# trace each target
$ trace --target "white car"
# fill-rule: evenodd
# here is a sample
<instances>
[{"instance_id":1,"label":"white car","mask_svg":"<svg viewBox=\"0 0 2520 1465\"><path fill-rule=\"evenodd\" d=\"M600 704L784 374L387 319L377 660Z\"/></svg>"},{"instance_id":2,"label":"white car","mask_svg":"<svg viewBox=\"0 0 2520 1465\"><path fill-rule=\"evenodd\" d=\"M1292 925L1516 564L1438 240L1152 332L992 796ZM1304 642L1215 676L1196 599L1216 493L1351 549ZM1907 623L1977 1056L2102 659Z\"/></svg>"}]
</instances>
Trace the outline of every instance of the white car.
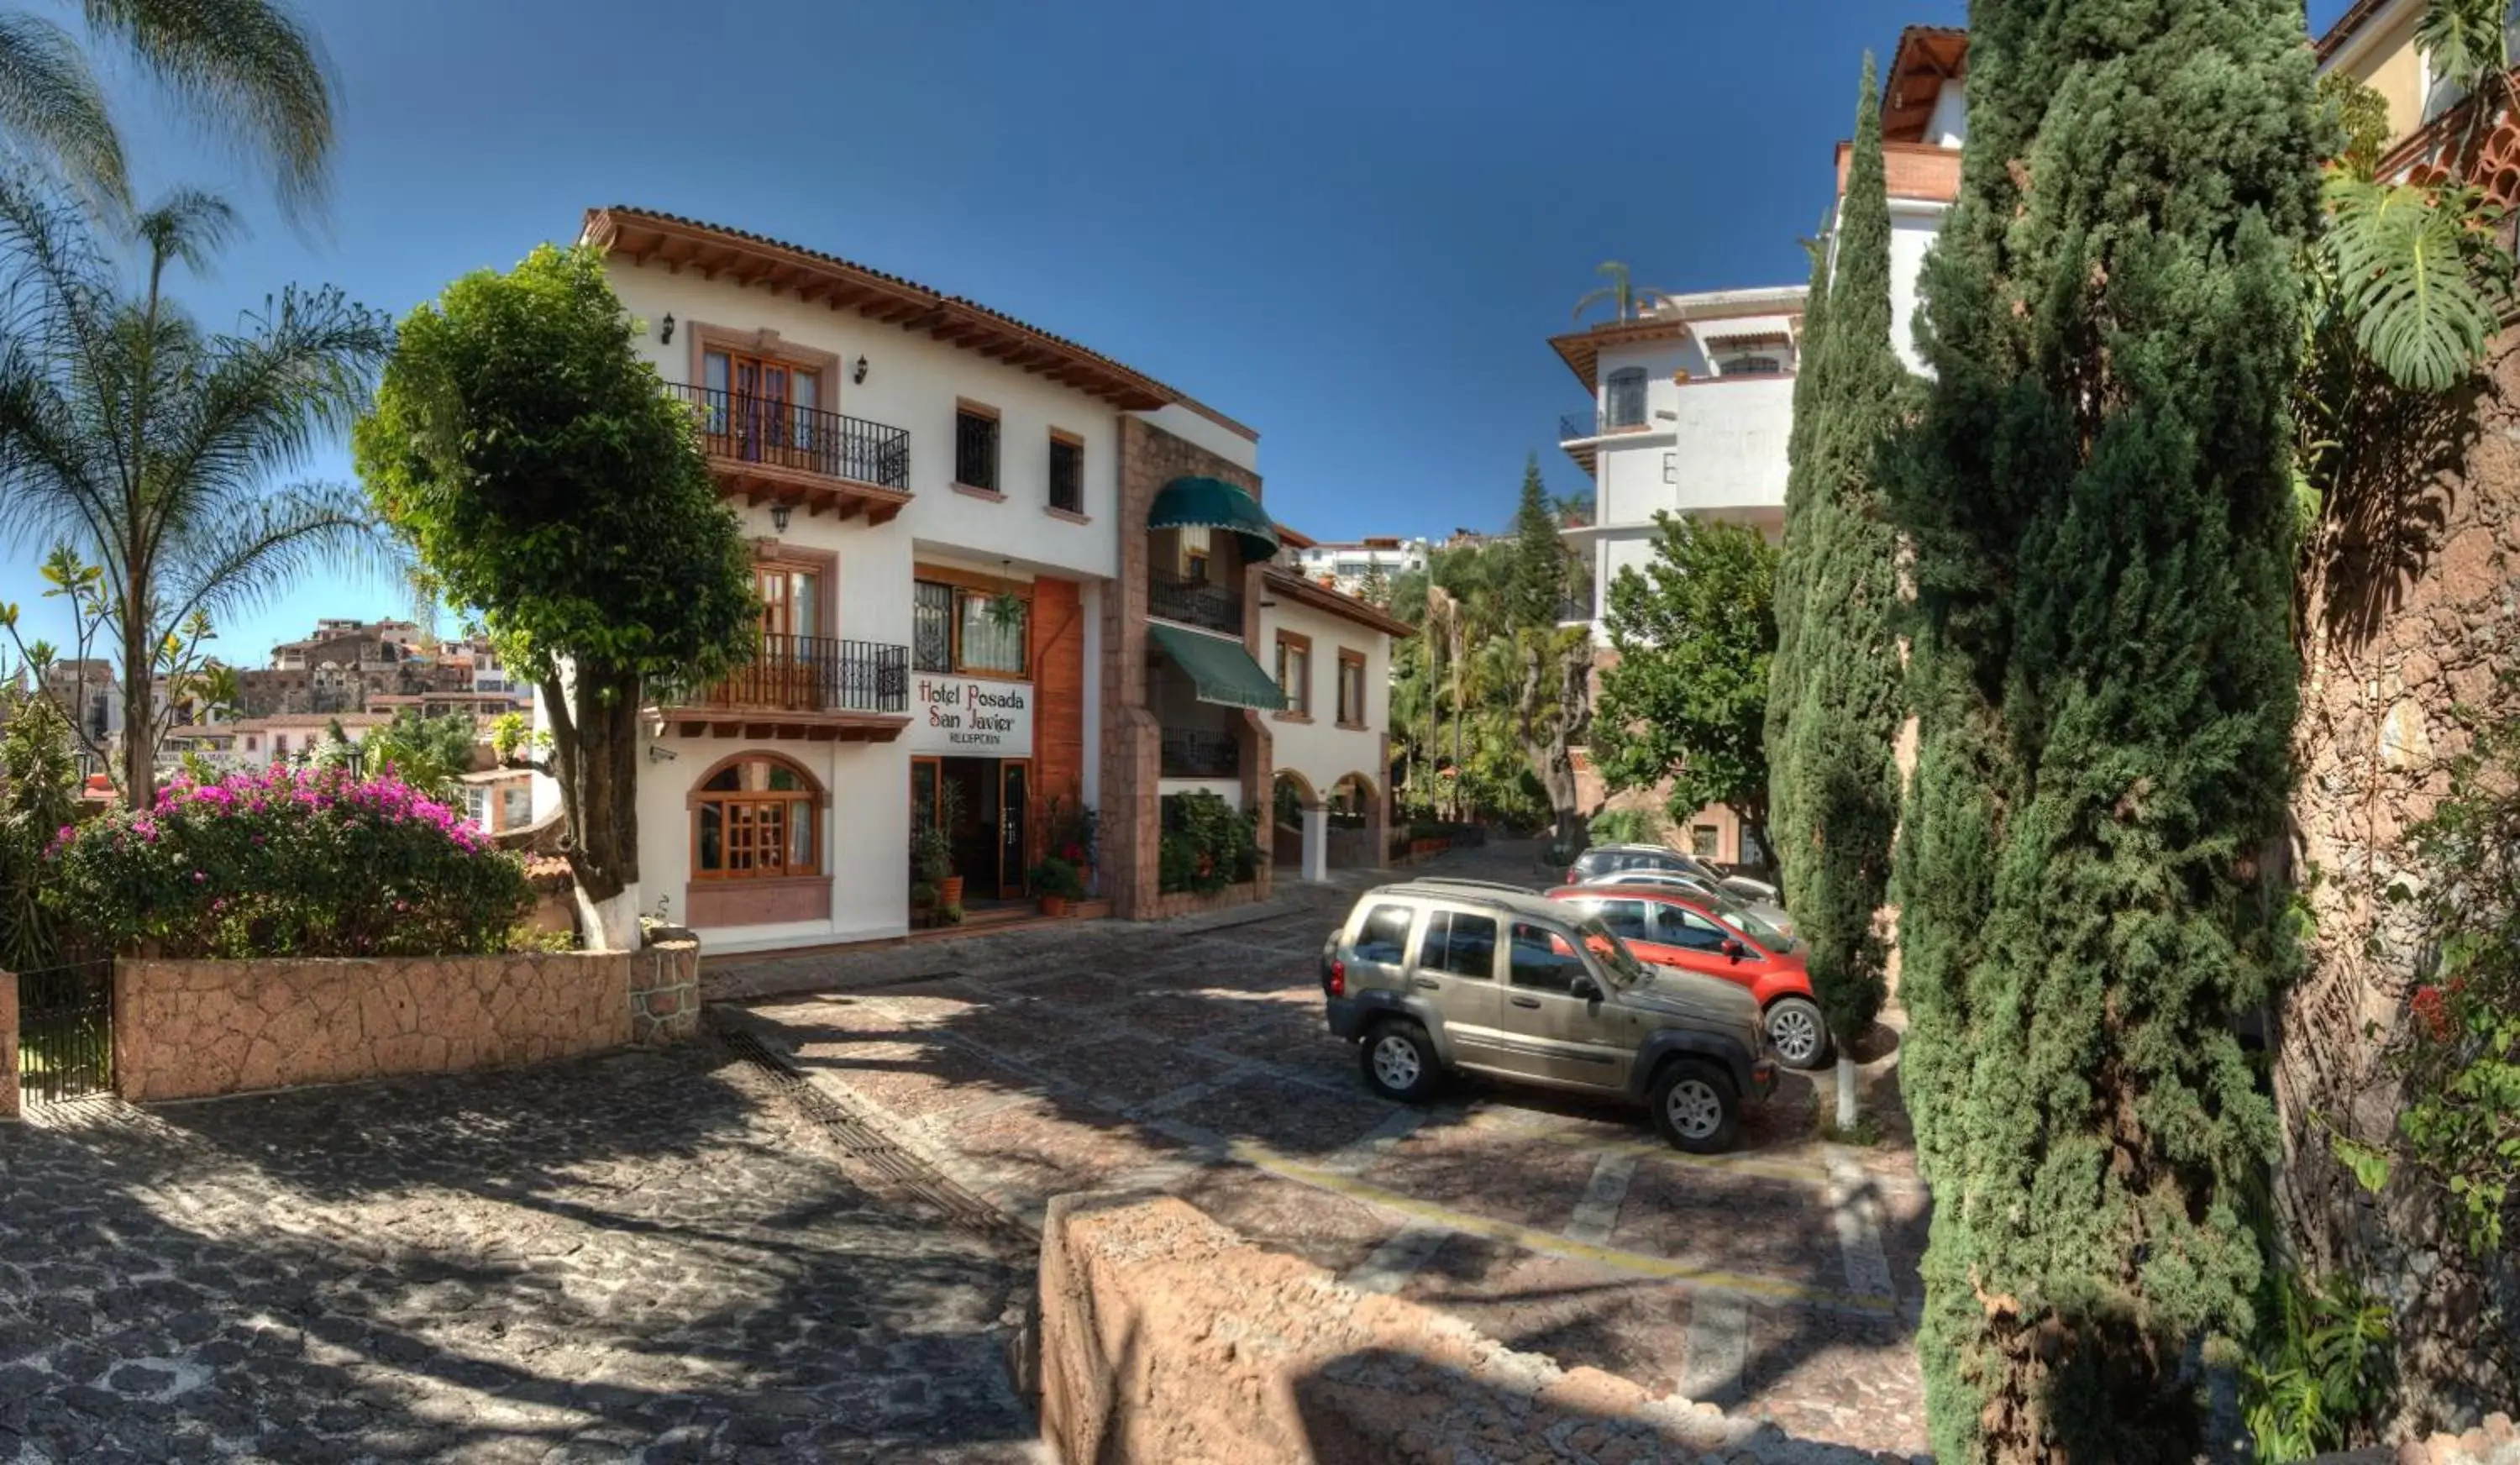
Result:
<instances>
[{"instance_id":1,"label":"white car","mask_svg":"<svg viewBox=\"0 0 2520 1465\"><path fill-rule=\"evenodd\" d=\"M1725 913L1734 910L1745 910L1790 940L1797 934L1789 913L1773 899L1751 897L1734 888L1730 881L1714 885L1698 875L1670 870L1631 869L1581 882L1589 887L1648 887L1674 890L1703 899ZM1761 882L1744 881L1745 885L1774 890Z\"/></svg>"}]
</instances>

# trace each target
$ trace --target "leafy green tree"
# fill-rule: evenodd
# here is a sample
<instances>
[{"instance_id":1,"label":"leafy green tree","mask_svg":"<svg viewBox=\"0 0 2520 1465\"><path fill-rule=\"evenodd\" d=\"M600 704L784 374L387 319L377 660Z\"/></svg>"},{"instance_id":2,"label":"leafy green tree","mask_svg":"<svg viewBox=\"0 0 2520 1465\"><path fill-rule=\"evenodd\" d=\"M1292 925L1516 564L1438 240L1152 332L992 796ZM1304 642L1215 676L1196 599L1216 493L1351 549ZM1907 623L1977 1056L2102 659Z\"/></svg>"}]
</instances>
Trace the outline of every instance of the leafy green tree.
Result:
<instances>
[{"instance_id":1,"label":"leafy green tree","mask_svg":"<svg viewBox=\"0 0 2520 1465\"><path fill-rule=\"evenodd\" d=\"M59 960L59 915L40 898L44 884L44 861L60 830L70 825L78 799L79 779L71 752L69 723L51 699L35 689L0 686L0 970L26 971Z\"/></svg>"},{"instance_id":2,"label":"leafy green tree","mask_svg":"<svg viewBox=\"0 0 2520 1465\"><path fill-rule=\"evenodd\" d=\"M289 289L230 333L208 332L166 292L171 268L202 269L236 229L232 209L209 195L183 191L136 219L128 242L145 261L141 288L131 289L82 213L38 187L0 181L0 251L15 263L17 289L0 333L0 534L66 546L57 558L80 585L74 606L91 606L118 651L127 729L117 783L138 809L153 807L158 720L153 682L167 657L206 639L208 619L256 602L313 563L355 560L372 549L371 518L354 488L301 481L271 492L269 479L297 469L361 409L391 343L390 322L329 289ZM82 554L101 574L87 581Z\"/></svg>"},{"instance_id":3,"label":"leafy green tree","mask_svg":"<svg viewBox=\"0 0 2520 1465\"><path fill-rule=\"evenodd\" d=\"M283 208L299 215L322 200L334 143L333 89L318 42L287 10L269 0L81 0L90 40L116 44L144 73L175 95L188 117L272 164ZM113 210L129 206L129 170L121 136L75 35L33 12L0 12L0 131Z\"/></svg>"},{"instance_id":4,"label":"leafy green tree","mask_svg":"<svg viewBox=\"0 0 2520 1465\"><path fill-rule=\"evenodd\" d=\"M1777 642L1774 597L1778 553L1753 526L1658 514L1654 555L1643 574L1625 568L1611 585L1605 624L1618 663L1602 673L1591 732L1593 754L1611 789L1649 787L1669 778L1668 812L1680 822L1710 803L1728 806L1767 850L1769 772L1764 733L1771 660Z\"/></svg>"},{"instance_id":5,"label":"leafy green tree","mask_svg":"<svg viewBox=\"0 0 2520 1465\"><path fill-rule=\"evenodd\" d=\"M1911 399L1911 381L1891 343L1890 227L1873 64L1866 57L1849 175L1835 237L1835 279L1828 284L1822 323L1802 337L1826 363L1810 388L1797 380L1797 457L1790 466L1786 533L1778 574L1778 654L1771 676L1767 751L1777 805L1789 811L1777 829L1786 903L1808 947L1809 975L1837 1043L1839 1123L1854 1124L1854 1064L1848 1045L1869 1027L1886 998L1886 947L1875 918L1885 900L1902 785L1894 749L1905 712L1895 533L1881 513L1877 467Z\"/></svg>"},{"instance_id":6,"label":"leafy green tree","mask_svg":"<svg viewBox=\"0 0 2520 1465\"><path fill-rule=\"evenodd\" d=\"M632 328L595 251L542 246L507 275L485 270L463 278L406 319L375 408L353 435L358 466L380 511L414 545L425 567L453 602L477 609L505 663L534 680L551 726L551 758L533 764L559 781L570 834L567 848L591 942L614 947L636 941L638 714L649 679L709 679L752 654L758 622L747 549L734 514L714 493L691 413L671 400L633 345Z\"/></svg>"},{"instance_id":7,"label":"leafy green tree","mask_svg":"<svg viewBox=\"0 0 2520 1465\"><path fill-rule=\"evenodd\" d=\"M387 724L371 730L364 738L365 766L373 775L390 769L407 784L444 802L459 791L461 777L472 770L477 738L473 718L460 713L428 718L414 709L404 708Z\"/></svg>"},{"instance_id":8,"label":"leafy green tree","mask_svg":"<svg viewBox=\"0 0 2520 1465\"><path fill-rule=\"evenodd\" d=\"M2298 3L1980 0L1971 11L1970 129L1959 200L1924 273L1922 344L1936 377L1891 498L1914 551L1913 690L1923 736L1897 866L1909 1032L1902 1064L1935 1205L1920 1345L1936 1456L1943 1461L2161 1461L2194 1454L2201 1426L2185 1360L2199 1339L2247 1335L2261 1257L2242 1212L2273 1147L2272 1114L2231 1028L2234 1015L2265 1000L2286 956L2277 902L2260 888L2259 854L2283 821L2296 673L2287 625L2292 541L2288 404L2305 324L2295 261L2316 218L2310 54Z\"/></svg>"}]
</instances>

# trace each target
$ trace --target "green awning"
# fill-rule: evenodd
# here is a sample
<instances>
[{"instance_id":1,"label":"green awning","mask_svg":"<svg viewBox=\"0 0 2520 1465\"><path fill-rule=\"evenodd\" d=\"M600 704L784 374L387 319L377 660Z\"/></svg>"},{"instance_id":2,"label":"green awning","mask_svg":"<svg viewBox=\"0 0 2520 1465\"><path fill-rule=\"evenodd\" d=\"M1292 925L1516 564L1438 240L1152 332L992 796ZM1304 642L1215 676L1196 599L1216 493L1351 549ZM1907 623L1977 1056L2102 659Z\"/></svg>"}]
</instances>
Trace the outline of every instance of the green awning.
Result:
<instances>
[{"instance_id":1,"label":"green awning","mask_svg":"<svg viewBox=\"0 0 2520 1465\"><path fill-rule=\"evenodd\" d=\"M1156 494L1148 518L1148 528L1216 528L1236 534L1243 543L1245 560L1263 560L1273 556L1281 545L1274 523L1248 492L1215 478L1184 477L1173 481Z\"/></svg>"},{"instance_id":2,"label":"green awning","mask_svg":"<svg viewBox=\"0 0 2520 1465\"><path fill-rule=\"evenodd\" d=\"M1281 689L1241 644L1180 627L1150 624L1148 629L1158 646L1192 679L1197 700L1213 704L1266 710L1282 710L1287 704Z\"/></svg>"}]
</instances>

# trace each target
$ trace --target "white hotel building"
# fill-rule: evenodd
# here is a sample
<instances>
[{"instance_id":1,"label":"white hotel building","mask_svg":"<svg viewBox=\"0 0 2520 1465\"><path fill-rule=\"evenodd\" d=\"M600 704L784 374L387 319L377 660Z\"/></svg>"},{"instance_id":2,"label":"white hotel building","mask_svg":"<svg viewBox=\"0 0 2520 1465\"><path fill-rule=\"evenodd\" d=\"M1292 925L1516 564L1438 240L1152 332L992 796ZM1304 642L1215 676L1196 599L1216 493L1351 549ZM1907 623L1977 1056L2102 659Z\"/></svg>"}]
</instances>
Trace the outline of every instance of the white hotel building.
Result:
<instances>
[{"instance_id":1,"label":"white hotel building","mask_svg":"<svg viewBox=\"0 0 2520 1465\"><path fill-rule=\"evenodd\" d=\"M1258 807L1274 784L1273 733L1337 766L1296 767L1308 791L1362 778L1380 824L1383 633L1315 586L1326 606L1294 603L1268 583L1279 537L1260 502L1256 432L1136 370L984 306L833 255L670 214L614 206L587 212L581 239L603 251L644 355L698 419L712 476L751 541L763 620L757 658L713 687L656 689L642 718L637 908L696 928L713 952L756 951L896 937L908 928L911 832L954 789L962 816L950 832L965 902L975 917L1023 910L1056 807L1099 812L1098 899L1124 919L1163 913L1156 861L1162 796L1207 788L1240 808ZM537 778L536 818L557 806L557 786ZM1350 654L1372 683L1350 701Z\"/></svg>"}]
</instances>

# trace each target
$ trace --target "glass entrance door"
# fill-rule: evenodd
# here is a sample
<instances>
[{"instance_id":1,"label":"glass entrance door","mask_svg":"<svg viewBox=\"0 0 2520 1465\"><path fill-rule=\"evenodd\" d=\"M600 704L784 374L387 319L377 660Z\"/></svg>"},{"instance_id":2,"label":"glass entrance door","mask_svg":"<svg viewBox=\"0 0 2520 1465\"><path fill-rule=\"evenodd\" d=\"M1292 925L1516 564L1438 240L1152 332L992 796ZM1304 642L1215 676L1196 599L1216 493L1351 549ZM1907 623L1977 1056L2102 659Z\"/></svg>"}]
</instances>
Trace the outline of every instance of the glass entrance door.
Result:
<instances>
[{"instance_id":1,"label":"glass entrance door","mask_svg":"<svg viewBox=\"0 0 2520 1465\"><path fill-rule=\"evenodd\" d=\"M1024 760L1005 760L1000 763L999 872L1000 894L1007 897L1020 896L1026 889L1028 872L1026 818L1028 807L1028 762Z\"/></svg>"}]
</instances>

